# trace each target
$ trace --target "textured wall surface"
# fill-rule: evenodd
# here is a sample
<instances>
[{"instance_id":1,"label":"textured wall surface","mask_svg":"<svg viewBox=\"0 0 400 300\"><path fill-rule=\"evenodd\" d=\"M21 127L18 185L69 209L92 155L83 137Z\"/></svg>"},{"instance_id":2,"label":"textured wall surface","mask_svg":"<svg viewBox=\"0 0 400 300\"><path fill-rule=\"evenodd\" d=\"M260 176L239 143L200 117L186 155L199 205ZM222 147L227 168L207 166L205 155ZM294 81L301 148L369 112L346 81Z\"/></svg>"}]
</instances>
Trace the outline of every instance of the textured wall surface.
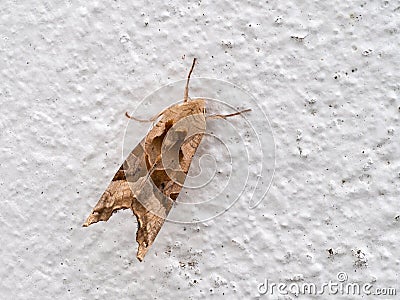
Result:
<instances>
[{"instance_id":1,"label":"textured wall surface","mask_svg":"<svg viewBox=\"0 0 400 300\"><path fill-rule=\"evenodd\" d=\"M157 5L150 1L90 1L89 5L74 1L5 1L0 2L0 126L1 266L1 299L183 299L294 299L296 295L259 295L258 286L266 279L275 283L312 282L318 284L337 279L338 272L347 272L349 282L372 283L376 287L399 287L400 167L399 153L400 115L400 1L216 1L168 1ZM223 215L208 222L185 226L167 221L143 263L136 260L136 220L129 211L120 212L106 222L83 229L81 225L121 163L122 142L127 122L123 114L153 91L170 82L184 78L194 55L199 59L194 75L221 79L237 84L253 95L267 113L275 136L276 152L276 173L269 193L256 209L250 210L245 199L241 199ZM342 299L353 299L357 296L335 296Z\"/></svg>"}]
</instances>

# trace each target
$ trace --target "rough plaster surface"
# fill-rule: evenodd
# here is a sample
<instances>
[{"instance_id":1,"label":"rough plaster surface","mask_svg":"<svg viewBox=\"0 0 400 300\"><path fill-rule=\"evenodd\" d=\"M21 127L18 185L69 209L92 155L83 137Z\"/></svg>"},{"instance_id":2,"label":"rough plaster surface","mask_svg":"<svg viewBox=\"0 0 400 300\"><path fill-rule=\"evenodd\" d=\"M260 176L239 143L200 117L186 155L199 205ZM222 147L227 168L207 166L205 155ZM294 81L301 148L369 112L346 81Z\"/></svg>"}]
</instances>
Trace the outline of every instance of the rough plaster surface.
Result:
<instances>
[{"instance_id":1,"label":"rough plaster surface","mask_svg":"<svg viewBox=\"0 0 400 300\"><path fill-rule=\"evenodd\" d=\"M400 56L399 51L400 1L217 1L195 1L171 1L157 4L147 1L96 1L86 4L75 1L2 1L0 5L0 100L1 106L0 133L1 257L1 299L238 299L269 298L258 293L257 286L266 279L277 283L297 281L320 283L335 279L338 272L347 272L350 281L371 282L377 287L399 287L399 198L400 176L399 144L400 124ZM249 210L246 201L239 200L226 214L209 222L192 225L166 223L144 262L136 261L135 218L127 211L119 213L107 222L86 229L80 226L121 163L122 141L127 120L122 116L146 95L165 84L183 78L193 55L200 60L193 76L207 76L229 81L241 86L254 96L268 113L275 136L276 150L276 173L270 192L257 209ZM356 296L335 297L352 300ZM290 293L285 299L296 298Z\"/></svg>"}]
</instances>

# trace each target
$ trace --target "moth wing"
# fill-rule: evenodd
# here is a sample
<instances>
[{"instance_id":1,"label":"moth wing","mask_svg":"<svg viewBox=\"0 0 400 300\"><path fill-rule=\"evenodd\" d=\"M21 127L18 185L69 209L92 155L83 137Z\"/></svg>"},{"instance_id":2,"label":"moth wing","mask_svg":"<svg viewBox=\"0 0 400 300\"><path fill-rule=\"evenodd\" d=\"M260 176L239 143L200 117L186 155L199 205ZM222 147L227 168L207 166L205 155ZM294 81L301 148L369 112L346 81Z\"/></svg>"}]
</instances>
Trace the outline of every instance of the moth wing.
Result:
<instances>
[{"instance_id":1,"label":"moth wing","mask_svg":"<svg viewBox=\"0 0 400 300\"><path fill-rule=\"evenodd\" d=\"M111 182L103 194L83 225L85 227L89 226L100 221L107 221L116 210L131 208L138 221L138 228L136 238L139 245L138 249L137 258L141 261L154 241L164 222L172 206L172 200L161 193L157 187L153 184L151 179L148 175L148 170L146 165L144 147L144 138L132 151L116 173Z\"/></svg>"}]
</instances>

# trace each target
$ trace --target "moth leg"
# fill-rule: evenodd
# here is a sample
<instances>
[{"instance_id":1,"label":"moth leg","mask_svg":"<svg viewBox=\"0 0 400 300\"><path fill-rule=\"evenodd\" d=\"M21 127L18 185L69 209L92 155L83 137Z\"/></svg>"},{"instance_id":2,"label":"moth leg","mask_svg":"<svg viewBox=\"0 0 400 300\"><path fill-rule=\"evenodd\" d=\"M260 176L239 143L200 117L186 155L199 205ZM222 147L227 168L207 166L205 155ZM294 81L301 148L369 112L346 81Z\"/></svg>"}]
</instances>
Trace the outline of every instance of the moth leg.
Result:
<instances>
[{"instance_id":1,"label":"moth leg","mask_svg":"<svg viewBox=\"0 0 400 300\"><path fill-rule=\"evenodd\" d=\"M189 85L190 77L195 65L197 59L195 58L194 57L193 62L191 68L188 75L186 84L184 92L184 102L188 102L189 96L188 97L189 89Z\"/></svg>"},{"instance_id":2,"label":"moth leg","mask_svg":"<svg viewBox=\"0 0 400 300\"><path fill-rule=\"evenodd\" d=\"M206 117L206 118L210 118L212 119L217 118L221 118L225 119L226 118L231 117L242 114L243 113L251 111L251 109L246 109L235 113L223 115L224 114L218 114L207 116Z\"/></svg>"},{"instance_id":3,"label":"moth leg","mask_svg":"<svg viewBox=\"0 0 400 300\"><path fill-rule=\"evenodd\" d=\"M139 122L153 122L159 118L160 116L164 114L164 112L169 108L165 109L158 114L147 120L137 118L128 114L128 112L125 112L125 116L130 119L132 119Z\"/></svg>"}]
</instances>

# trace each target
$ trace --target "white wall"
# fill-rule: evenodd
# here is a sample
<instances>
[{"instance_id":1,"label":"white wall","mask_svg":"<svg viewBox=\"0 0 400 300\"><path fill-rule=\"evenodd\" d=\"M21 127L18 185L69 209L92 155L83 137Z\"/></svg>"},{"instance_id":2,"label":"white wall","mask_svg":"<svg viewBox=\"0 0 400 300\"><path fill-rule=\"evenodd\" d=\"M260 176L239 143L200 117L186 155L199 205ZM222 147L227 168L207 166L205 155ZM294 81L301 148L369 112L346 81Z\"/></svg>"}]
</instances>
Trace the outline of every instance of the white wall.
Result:
<instances>
[{"instance_id":1,"label":"white wall","mask_svg":"<svg viewBox=\"0 0 400 300\"><path fill-rule=\"evenodd\" d=\"M399 157L400 71L400 3L396 1L221 1L170 1L165 3L100 0L86 4L75 1L2 1L0 5L0 102L1 106L0 133L1 259L1 299L122 299L247 299L260 297L256 287L265 279L278 283L335 281L338 272L347 272L350 281L373 283L374 287L399 287L399 214L400 162ZM229 81L242 87L256 98L268 114L275 135L276 151L276 172L270 192L256 210L249 210L246 199L241 199L223 215L209 222L186 226L167 222L143 263L136 260L136 220L129 211L119 212L107 222L83 229L81 225L121 163L122 142L127 121L123 115L147 95L163 85L184 78L194 55L200 60L192 76L204 76Z\"/></svg>"}]
</instances>

